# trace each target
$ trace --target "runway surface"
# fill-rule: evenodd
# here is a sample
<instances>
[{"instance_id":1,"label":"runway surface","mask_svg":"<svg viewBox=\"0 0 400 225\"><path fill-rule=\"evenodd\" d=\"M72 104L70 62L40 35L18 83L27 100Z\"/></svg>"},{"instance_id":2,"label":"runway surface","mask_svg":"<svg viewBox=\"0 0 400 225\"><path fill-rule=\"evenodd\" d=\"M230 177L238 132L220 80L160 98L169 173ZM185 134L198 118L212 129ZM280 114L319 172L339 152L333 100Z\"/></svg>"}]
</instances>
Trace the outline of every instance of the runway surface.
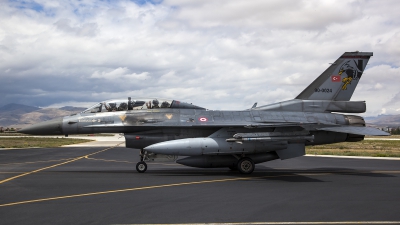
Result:
<instances>
[{"instance_id":1,"label":"runway surface","mask_svg":"<svg viewBox=\"0 0 400 225\"><path fill-rule=\"evenodd\" d=\"M318 224L349 224L361 222L380 223L400 223L400 160L390 160L312 157L301 157L283 161L279 160L258 164L254 173L248 176L224 169L203 169L186 167L173 163L164 163L150 164L146 173L142 174L136 173L135 166L138 158L138 151L121 147L64 147L62 148L0 150L0 224L124 224L187 223L286 224L278 222L293 222L297 224L311 223Z\"/></svg>"}]
</instances>

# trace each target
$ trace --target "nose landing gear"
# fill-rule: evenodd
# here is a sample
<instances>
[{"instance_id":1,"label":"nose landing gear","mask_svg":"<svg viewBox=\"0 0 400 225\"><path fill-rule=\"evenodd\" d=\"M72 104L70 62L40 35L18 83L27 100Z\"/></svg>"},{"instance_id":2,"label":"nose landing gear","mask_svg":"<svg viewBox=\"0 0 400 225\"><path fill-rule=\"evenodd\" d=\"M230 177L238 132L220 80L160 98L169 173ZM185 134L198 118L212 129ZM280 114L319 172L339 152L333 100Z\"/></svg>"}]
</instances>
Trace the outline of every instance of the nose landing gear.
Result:
<instances>
[{"instance_id":1,"label":"nose landing gear","mask_svg":"<svg viewBox=\"0 0 400 225\"><path fill-rule=\"evenodd\" d=\"M140 151L140 163L139 161L136 165L136 168L137 172L142 173L144 173L147 169L147 165L145 161L144 160L146 156L146 154L142 148Z\"/></svg>"},{"instance_id":2,"label":"nose landing gear","mask_svg":"<svg viewBox=\"0 0 400 225\"><path fill-rule=\"evenodd\" d=\"M147 164L143 161L141 161L136 164L136 168L137 172L142 173L144 173L147 169Z\"/></svg>"},{"instance_id":3,"label":"nose landing gear","mask_svg":"<svg viewBox=\"0 0 400 225\"><path fill-rule=\"evenodd\" d=\"M141 149L140 152L140 161L136 164L136 168L137 172L142 173L146 172L147 168L147 164L146 162L155 162L175 162L179 156L171 155L156 154L154 153L148 152L143 149Z\"/></svg>"}]
</instances>

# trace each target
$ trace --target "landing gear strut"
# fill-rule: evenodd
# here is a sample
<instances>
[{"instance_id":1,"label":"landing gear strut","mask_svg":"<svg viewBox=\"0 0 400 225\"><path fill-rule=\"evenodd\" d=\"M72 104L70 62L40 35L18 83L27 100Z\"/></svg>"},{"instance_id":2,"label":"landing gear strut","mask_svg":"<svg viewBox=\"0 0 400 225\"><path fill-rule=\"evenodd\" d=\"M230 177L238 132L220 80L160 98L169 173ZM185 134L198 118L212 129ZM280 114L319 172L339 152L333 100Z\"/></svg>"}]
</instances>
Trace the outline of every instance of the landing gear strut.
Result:
<instances>
[{"instance_id":1,"label":"landing gear strut","mask_svg":"<svg viewBox=\"0 0 400 225\"><path fill-rule=\"evenodd\" d=\"M136 168L137 172L142 173L144 173L147 169L147 165L144 161L144 159L146 155L144 154L146 154L142 148L140 151L140 163L139 161L136 165Z\"/></svg>"},{"instance_id":2,"label":"landing gear strut","mask_svg":"<svg viewBox=\"0 0 400 225\"><path fill-rule=\"evenodd\" d=\"M238 171L243 174L250 174L254 171L255 165L252 159L247 157L243 157L245 158L242 158L238 161L237 166Z\"/></svg>"}]
</instances>

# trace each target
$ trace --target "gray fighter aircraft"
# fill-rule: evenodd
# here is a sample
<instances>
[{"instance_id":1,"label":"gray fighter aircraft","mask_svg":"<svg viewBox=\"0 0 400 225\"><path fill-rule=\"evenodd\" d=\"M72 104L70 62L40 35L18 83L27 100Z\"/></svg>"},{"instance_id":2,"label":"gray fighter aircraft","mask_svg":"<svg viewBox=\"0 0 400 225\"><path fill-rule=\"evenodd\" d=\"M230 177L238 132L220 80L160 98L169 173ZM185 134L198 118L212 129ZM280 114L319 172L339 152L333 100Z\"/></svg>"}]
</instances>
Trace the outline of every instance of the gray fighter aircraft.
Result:
<instances>
[{"instance_id":1,"label":"gray fighter aircraft","mask_svg":"<svg viewBox=\"0 0 400 225\"><path fill-rule=\"evenodd\" d=\"M136 164L137 171L142 173L147 170L147 161L173 161L188 166L206 168L226 167L244 174L249 174L253 172L255 164L277 159L283 160L305 155L305 145L317 145L341 142L351 142L363 140L365 135L389 135L388 133L366 126L363 117L352 115L344 115L338 113L362 113L366 111L366 101L349 101L360 79L369 59L374 54L367 52L346 52L340 57L302 92L295 99L258 107L254 104L252 108L236 111L208 110L198 106L175 100L148 98L131 98L119 100L111 100L99 103L78 114L43 122L20 130L21 133L40 135L111 133L124 133L127 148L140 149L141 161ZM177 160L178 155L188 157Z\"/></svg>"}]
</instances>

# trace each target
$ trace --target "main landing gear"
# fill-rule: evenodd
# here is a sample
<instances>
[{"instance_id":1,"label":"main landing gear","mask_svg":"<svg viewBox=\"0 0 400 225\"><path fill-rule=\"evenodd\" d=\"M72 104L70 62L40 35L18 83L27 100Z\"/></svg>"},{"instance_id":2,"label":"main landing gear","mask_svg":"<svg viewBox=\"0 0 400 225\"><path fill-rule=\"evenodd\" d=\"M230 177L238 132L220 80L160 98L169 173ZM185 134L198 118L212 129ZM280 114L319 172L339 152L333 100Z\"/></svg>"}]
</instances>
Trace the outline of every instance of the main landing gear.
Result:
<instances>
[{"instance_id":1,"label":"main landing gear","mask_svg":"<svg viewBox=\"0 0 400 225\"><path fill-rule=\"evenodd\" d=\"M254 162L251 158L247 157L243 154L240 156L233 154L232 156L236 158L237 160L236 164L233 164L227 168L231 169L230 170L234 171L238 170L241 174L250 174L254 171L255 167L255 163Z\"/></svg>"},{"instance_id":2,"label":"main landing gear","mask_svg":"<svg viewBox=\"0 0 400 225\"><path fill-rule=\"evenodd\" d=\"M244 158L240 158L237 163L237 169L240 173L245 174L250 174L254 171L255 167L255 165L252 159L247 157L242 157Z\"/></svg>"}]
</instances>

